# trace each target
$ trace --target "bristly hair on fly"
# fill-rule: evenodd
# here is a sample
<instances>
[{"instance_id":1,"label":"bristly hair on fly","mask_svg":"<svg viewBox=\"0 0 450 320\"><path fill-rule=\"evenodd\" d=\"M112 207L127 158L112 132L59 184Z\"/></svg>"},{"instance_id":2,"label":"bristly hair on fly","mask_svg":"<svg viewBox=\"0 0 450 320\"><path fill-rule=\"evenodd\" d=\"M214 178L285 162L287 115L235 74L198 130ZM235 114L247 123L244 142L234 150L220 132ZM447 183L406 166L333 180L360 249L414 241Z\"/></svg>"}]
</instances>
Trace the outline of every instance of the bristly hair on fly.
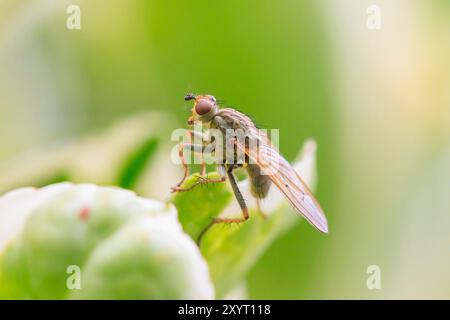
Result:
<instances>
[{"instance_id":1,"label":"bristly hair on fly","mask_svg":"<svg viewBox=\"0 0 450 320\"><path fill-rule=\"evenodd\" d=\"M189 105L191 104L187 102L186 97L185 100L184 107L189 113L192 109L192 105ZM197 94L190 93L187 95L197 96Z\"/></svg>"},{"instance_id":2,"label":"bristly hair on fly","mask_svg":"<svg viewBox=\"0 0 450 320\"><path fill-rule=\"evenodd\" d=\"M244 114L250 118L250 119L258 129L264 129L266 126L257 121L253 115L242 111L239 109L233 106L226 106L224 105L226 101L222 99L218 98L216 98L216 102L219 107L231 108L235 110ZM186 103L185 102L185 106L184 106L187 111L190 111L192 108L192 106ZM193 96L197 96L199 94L192 94Z\"/></svg>"},{"instance_id":3,"label":"bristly hair on fly","mask_svg":"<svg viewBox=\"0 0 450 320\"><path fill-rule=\"evenodd\" d=\"M267 127L259 122L260 121L255 120L255 117L251 114L245 113L250 119L258 129L263 129Z\"/></svg>"},{"instance_id":4,"label":"bristly hair on fly","mask_svg":"<svg viewBox=\"0 0 450 320\"><path fill-rule=\"evenodd\" d=\"M191 126L196 120L223 131L230 129L243 129L248 130L249 138L258 143L256 148L251 148L247 143L248 139L234 139L234 156L239 151L244 153L249 165L245 169L253 191L252 195L258 199L267 197L270 185L274 184L285 197L295 210L321 232L328 233L328 222L319 204L299 175L286 159L277 151L278 146L273 145L270 134L257 127L254 119L251 115L247 116L233 108L219 110L218 105L223 103L223 101L218 102L213 96L209 95L196 96L188 92L184 97L185 101L195 100L191 115L186 123ZM197 242L199 244L202 236L211 226L217 223L240 223L249 219L249 211L233 172L236 162L231 162L227 165L217 163L222 172L220 180L205 178L203 183L212 182L223 182L229 180L242 212L242 217L229 219L225 218L214 220L202 231ZM172 192L180 192L190 190L181 187L186 178L190 176L189 169L182 152L178 152L184 168L184 177L176 186L172 187ZM206 172L206 164L204 161L200 172ZM186 147L181 144L181 150ZM202 148L198 153L204 153ZM223 172L227 170L227 176Z\"/></svg>"},{"instance_id":5,"label":"bristly hair on fly","mask_svg":"<svg viewBox=\"0 0 450 320\"><path fill-rule=\"evenodd\" d=\"M223 106L223 105L225 102L225 100L221 99L217 99L216 97L216 102L219 107ZM193 108L192 107L189 103L185 103L184 108L189 111ZM194 93L190 93L194 96L198 96L200 94Z\"/></svg>"},{"instance_id":6,"label":"bristly hair on fly","mask_svg":"<svg viewBox=\"0 0 450 320\"><path fill-rule=\"evenodd\" d=\"M237 108L233 106L226 106L227 108L231 108L241 113L246 115L253 123L257 129L264 129L265 127L265 125L262 125L259 121L255 120L255 117L253 115L246 112L244 112Z\"/></svg>"},{"instance_id":7,"label":"bristly hair on fly","mask_svg":"<svg viewBox=\"0 0 450 320\"><path fill-rule=\"evenodd\" d=\"M216 103L220 106L222 106L225 102L225 100L221 99L217 99L216 97Z\"/></svg>"}]
</instances>

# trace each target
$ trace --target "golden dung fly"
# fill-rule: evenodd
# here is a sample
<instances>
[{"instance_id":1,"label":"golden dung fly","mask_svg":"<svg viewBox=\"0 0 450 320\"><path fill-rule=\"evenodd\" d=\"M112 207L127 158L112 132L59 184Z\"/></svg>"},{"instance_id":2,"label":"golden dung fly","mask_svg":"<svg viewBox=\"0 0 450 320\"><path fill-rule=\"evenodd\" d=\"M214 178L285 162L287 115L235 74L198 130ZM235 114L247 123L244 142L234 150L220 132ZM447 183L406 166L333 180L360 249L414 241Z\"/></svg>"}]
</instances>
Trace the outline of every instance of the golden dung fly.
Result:
<instances>
[{"instance_id":1,"label":"golden dung fly","mask_svg":"<svg viewBox=\"0 0 450 320\"><path fill-rule=\"evenodd\" d=\"M186 94L185 101L193 100L194 104L191 115L187 122L191 126L197 123L217 132L213 136L193 130L189 131L190 138L196 137L201 139L202 143L198 144L192 142L179 144L179 153L184 169L184 177L176 186L172 188L172 192L188 191L199 184L214 182L224 182L228 179L242 211L242 218L218 218L212 221L208 228L214 223L243 222L249 218L248 208L236 181L233 170L244 166L249 176L251 189L251 193L257 200L265 198L272 184L277 187L296 210L308 221L321 232L328 233L328 227L327 220L319 204L301 178L288 162L273 146L265 131L258 128L248 116L231 108L220 108L215 98L210 95L200 95ZM221 177L217 179L201 178L193 186L183 189L182 184L189 174L189 168L183 153L184 149L198 153L202 156L207 153L215 155L217 168ZM205 163L202 157L202 166L201 175L205 177Z\"/></svg>"}]
</instances>

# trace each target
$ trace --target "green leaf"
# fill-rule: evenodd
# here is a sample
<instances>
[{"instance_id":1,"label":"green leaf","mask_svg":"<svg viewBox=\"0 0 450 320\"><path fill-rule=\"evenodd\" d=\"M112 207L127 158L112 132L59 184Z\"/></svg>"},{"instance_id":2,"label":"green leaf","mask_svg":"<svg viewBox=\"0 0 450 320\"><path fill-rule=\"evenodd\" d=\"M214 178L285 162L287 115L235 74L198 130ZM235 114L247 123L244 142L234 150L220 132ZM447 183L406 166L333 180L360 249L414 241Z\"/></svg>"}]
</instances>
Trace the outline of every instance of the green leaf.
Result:
<instances>
[{"instance_id":1,"label":"green leaf","mask_svg":"<svg viewBox=\"0 0 450 320\"><path fill-rule=\"evenodd\" d=\"M266 217L256 210L250 211L250 220L240 223L222 223L213 225L205 234L200 243L201 251L209 265L212 278L218 298L222 298L242 280L248 271L276 236L285 230L287 226L293 224L296 218L294 213L286 214L286 207L282 206L275 212ZM199 185L188 191L175 193L172 200L179 212L179 219L185 231L196 241L201 233L224 209L231 201L236 201L228 183L212 183L205 186ZM181 187L186 188L192 187L201 179L199 174L193 174L185 180ZM218 172L208 173L208 178L216 180L219 176ZM242 212L236 212L235 216L239 216Z\"/></svg>"},{"instance_id":2,"label":"green leaf","mask_svg":"<svg viewBox=\"0 0 450 320\"><path fill-rule=\"evenodd\" d=\"M211 276L216 290L216 294L219 299L223 297L244 279L246 274L275 238L289 227L295 223L297 218L292 210L287 210L284 207L279 209L275 212L264 218L259 212L255 211L250 212L251 217L248 221L238 224L216 224L208 231L202 240L201 247L201 251L208 263L210 267Z\"/></svg>"},{"instance_id":3,"label":"green leaf","mask_svg":"<svg viewBox=\"0 0 450 320\"><path fill-rule=\"evenodd\" d=\"M92 136L87 136L71 142L60 145L48 146L32 152L25 157L21 156L6 162L0 161L0 194L21 187L30 186L39 187L61 181L84 182L112 185L118 184L125 188L134 189L142 177L145 170L149 167L160 150L160 142L166 139L169 134L169 130L173 127L172 120L167 114L159 112L148 112L139 114L121 121L105 131Z\"/></svg>"},{"instance_id":4,"label":"green leaf","mask_svg":"<svg viewBox=\"0 0 450 320\"><path fill-rule=\"evenodd\" d=\"M118 179L118 186L128 189L132 189L135 185L140 176L147 166L154 155L156 151L158 144L158 140L155 138L150 138L142 145L138 147L136 151L132 154L126 162L124 166L120 171L120 175Z\"/></svg>"},{"instance_id":5,"label":"green leaf","mask_svg":"<svg viewBox=\"0 0 450 320\"><path fill-rule=\"evenodd\" d=\"M224 298L233 289L244 280L248 272L258 259L273 241L277 237L300 220L298 215L286 202L273 185L268 196L264 201L271 203L269 212L259 212L254 203L248 189L247 181L242 181L238 184L250 209L250 219L240 223L224 223L216 224L209 228L202 238L200 245L201 251L208 263L217 298ZM228 182L212 184L205 188L198 186L189 191L175 194L172 199L179 212L179 218L184 230L196 241L199 234L215 217L222 216L225 208L233 207L227 216L238 217L242 216ZM314 187L315 177L315 156L316 146L314 141L307 141L300 155L300 161L294 165L295 169L300 172L310 186ZM181 187L188 188L196 183L199 178L199 174L192 174ZM219 173L210 173L209 177L219 178Z\"/></svg>"},{"instance_id":6,"label":"green leaf","mask_svg":"<svg viewBox=\"0 0 450 320\"><path fill-rule=\"evenodd\" d=\"M179 220L183 227L184 231L190 235L196 242L200 234L210 223L213 218L217 217L233 198L232 192L225 183L208 183L203 185L199 185L188 191L184 192L178 192L173 195L171 201L177 208L179 212ZM181 188L189 188L195 185L202 177L198 174L193 174L187 178L181 186ZM221 176L216 172L212 172L207 174L207 179L217 179Z\"/></svg>"}]
</instances>

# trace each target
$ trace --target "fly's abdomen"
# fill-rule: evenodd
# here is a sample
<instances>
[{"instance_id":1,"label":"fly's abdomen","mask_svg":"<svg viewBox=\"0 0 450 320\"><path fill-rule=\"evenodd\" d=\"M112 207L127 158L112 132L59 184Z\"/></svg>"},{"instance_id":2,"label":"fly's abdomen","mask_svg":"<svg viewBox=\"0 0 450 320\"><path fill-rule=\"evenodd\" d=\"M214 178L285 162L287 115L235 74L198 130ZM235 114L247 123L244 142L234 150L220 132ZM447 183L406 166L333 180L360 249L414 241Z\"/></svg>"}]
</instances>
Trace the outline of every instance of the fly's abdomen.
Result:
<instances>
[{"instance_id":1,"label":"fly's abdomen","mask_svg":"<svg viewBox=\"0 0 450 320\"><path fill-rule=\"evenodd\" d=\"M249 176L250 182L251 191L252 195L256 198L265 198L267 195L271 185L271 181L269 176L261 174L261 169L257 165L253 164L249 164L246 168Z\"/></svg>"}]
</instances>

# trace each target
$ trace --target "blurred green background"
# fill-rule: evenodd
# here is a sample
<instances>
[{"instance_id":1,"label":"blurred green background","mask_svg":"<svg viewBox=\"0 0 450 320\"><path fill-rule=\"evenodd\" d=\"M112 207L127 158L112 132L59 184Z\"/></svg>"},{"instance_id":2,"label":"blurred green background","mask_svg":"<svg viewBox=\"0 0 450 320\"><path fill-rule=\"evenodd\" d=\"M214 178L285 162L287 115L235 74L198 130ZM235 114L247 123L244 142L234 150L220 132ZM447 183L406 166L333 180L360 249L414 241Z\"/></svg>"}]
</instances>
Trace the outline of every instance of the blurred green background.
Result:
<instances>
[{"instance_id":1,"label":"blurred green background","mask_svg":"<svg viewBox=\"0 0 450 320\"><path fill-rule=\"evenodd\" d=\"M291 161L307 137L314 137L318 143L318 198L329 220L330 235L321 235L303 221L275 242L249 274L248 293L250 298L301 299L320 298L450 298L450 79L450 8L448 1L434 0L363 1L359 0L325 1L206 1L105 0L89 1L9 1L0 1L0 166L37 150L83 137L139 112L155 109L167 111L176 119L166 126L183 127L189 114L182 96L187 92L208 93L253 116L262 127L280 129L280 150ZM71 3L81 7L81 30L66 29L66 8ZM382 290L367 290L368 265L379 265L382 273ZM368 30L366 8L373 3L381 7L381 30ZM3 176L16 174L0 171Z\"/></svg>"}]
</instances>

